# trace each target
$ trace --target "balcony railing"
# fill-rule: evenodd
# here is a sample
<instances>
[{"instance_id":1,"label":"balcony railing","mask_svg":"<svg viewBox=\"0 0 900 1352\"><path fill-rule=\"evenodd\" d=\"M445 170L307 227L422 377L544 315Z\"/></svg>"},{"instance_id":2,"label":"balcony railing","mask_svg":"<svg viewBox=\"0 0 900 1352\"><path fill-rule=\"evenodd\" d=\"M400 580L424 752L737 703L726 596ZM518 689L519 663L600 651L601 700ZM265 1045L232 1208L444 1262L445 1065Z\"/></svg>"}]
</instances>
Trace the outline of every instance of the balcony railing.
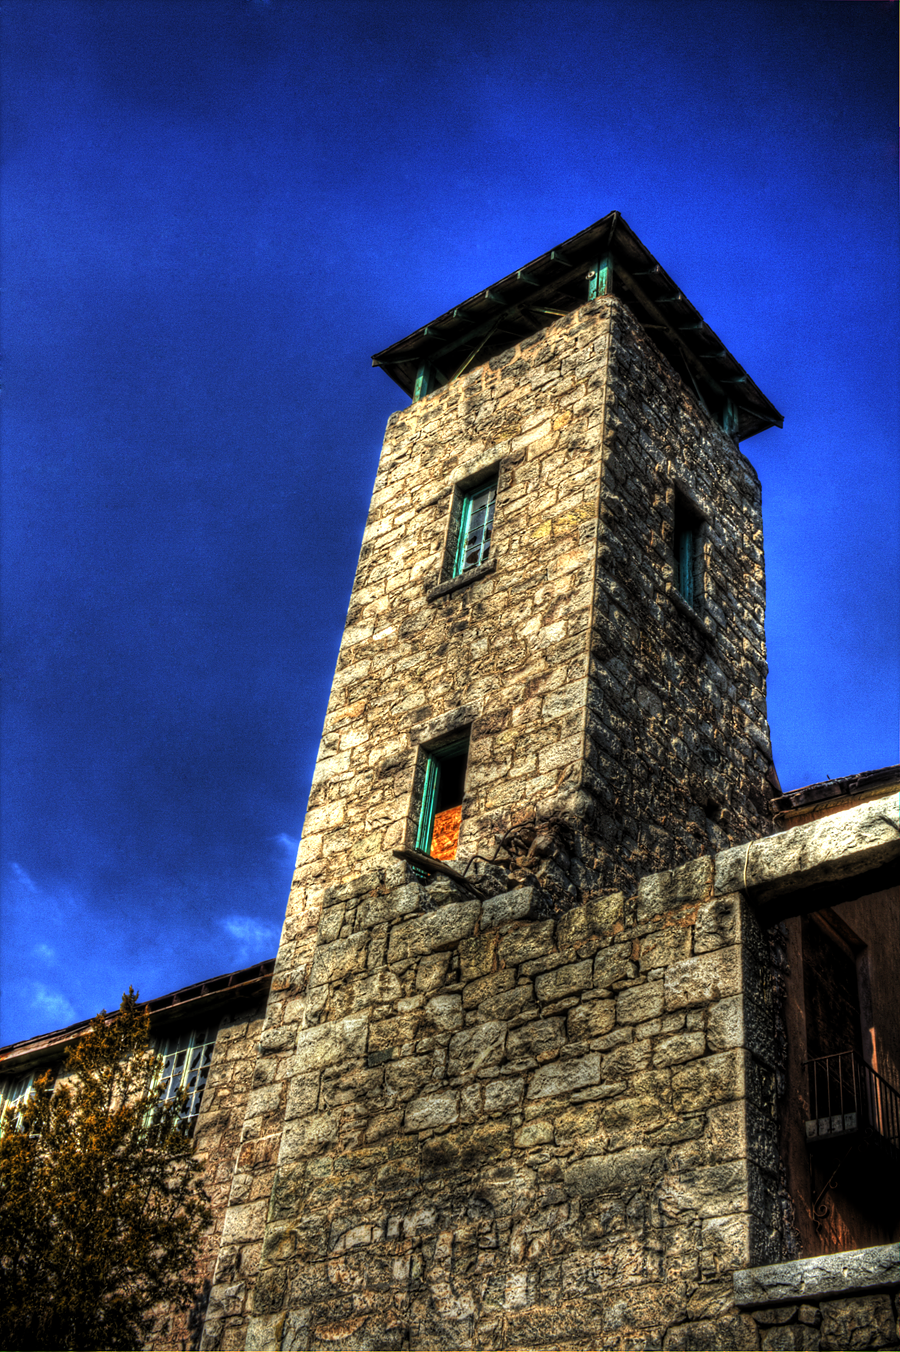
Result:
<instances>
[{"instance_id":1,"label":"balcony railing","mask_svg":"<svg viewBox=\"0 0 900 1352\"><path fill-rule=\"evenodd\" d=\"M806 1141L812 1142L864 1131L874 1132L900 1151L900 1093L851 1050L807 1061L810 1117L806 1122Z\"/></svg>"}]
</instances>

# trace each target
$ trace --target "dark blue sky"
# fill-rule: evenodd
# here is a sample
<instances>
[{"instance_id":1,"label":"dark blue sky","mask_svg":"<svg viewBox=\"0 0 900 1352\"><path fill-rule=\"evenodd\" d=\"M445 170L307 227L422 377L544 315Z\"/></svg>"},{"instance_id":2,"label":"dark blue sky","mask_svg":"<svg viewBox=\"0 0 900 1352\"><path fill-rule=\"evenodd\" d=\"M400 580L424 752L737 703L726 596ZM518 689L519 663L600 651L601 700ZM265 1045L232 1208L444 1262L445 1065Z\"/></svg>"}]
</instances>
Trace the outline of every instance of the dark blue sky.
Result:
<instances>
[{"instance_id":1,"label":"dark blue sky","mask_svg":"<svg viewBox=\"0 0 900 1352\"><path fill-rule=\"evenodd\" d=\"M896 6L874 0L631 0L559 3L372 0L6 0L4 7L4 325L9 397L3 430L5 643L9 676L4 711L2 1042L21 1038L114 1005L130 982L148 997L274 954L385 420L405 399L368 356L617 208L786 418L744 446L763 480L769 596L770 715L777 768L786 788L896 760L898 493L897 408Z\"/></svg>"}]
</instances>

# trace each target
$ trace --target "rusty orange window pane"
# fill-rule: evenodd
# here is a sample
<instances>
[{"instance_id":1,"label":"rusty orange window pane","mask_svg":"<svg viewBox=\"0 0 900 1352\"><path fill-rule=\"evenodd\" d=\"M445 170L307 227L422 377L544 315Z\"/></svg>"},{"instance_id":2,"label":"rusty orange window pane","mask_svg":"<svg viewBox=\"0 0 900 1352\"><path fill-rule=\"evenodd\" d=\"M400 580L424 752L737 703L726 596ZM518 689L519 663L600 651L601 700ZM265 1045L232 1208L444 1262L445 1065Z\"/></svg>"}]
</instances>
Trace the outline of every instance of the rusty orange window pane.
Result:
<instances>
[{"instance_id":1,"label":"rusty orange window pane","mask_svg":"<svg viewBox=\"0 0 900 1352\"><path fill-rule=\"evenodd\" d=\"M457 856L459 842L469 741L468 737L425 753L415 847L438 859L451 860Z\"/></svg>"},{"instance_id":2,"label":"rusty orange window pane","mask_svg":"<svg viewBox=\"0 0 900 1352\"><path fill-rule=\"evenodd\" d=\"M461 823L461 805L436 813L429 853L434 858L447 861L455 859L457 853Z\"/></svg>"}]
</instances>

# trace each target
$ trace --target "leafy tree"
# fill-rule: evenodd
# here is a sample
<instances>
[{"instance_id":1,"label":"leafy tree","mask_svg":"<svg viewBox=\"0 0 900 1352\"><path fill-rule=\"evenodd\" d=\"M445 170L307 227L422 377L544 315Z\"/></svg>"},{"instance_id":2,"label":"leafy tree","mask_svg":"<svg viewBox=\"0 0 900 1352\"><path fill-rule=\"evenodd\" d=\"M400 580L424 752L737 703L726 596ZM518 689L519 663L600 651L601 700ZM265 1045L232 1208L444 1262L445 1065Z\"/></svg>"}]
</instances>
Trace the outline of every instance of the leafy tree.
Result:
<instances>
[{"instance_id":1,"label":"leafy tree","mask_svg":"<svg viewBox=\"0 0 900 1352\"><path fill-rule=\"evenodd\" d=\"M49 1073L41 1079L19 1118L0 1124L0 1346L6 1349L137 1349L143 1345L154 1305L188 1306L196 1294L188 1278L210 1211L198 1175L203 1167L191 1157L191 1143L179 1125L179 1100L161 1103L153 1082L158 1060L149 1044L149 1019L130 990L113 1016L102 1011L68 1052L64 1073L54 1090Z\"/></svg>"}]
</instances>

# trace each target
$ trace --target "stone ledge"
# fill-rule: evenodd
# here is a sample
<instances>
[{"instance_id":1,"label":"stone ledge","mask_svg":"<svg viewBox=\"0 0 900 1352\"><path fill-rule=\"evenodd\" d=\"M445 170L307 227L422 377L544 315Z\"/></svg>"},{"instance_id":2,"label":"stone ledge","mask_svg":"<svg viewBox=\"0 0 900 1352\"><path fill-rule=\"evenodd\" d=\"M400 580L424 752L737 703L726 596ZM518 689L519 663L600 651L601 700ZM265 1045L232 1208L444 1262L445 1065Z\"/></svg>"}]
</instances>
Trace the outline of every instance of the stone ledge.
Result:
<instances>
[{"instance_id":1,"label":"stone ledge","mask_svg":"<svg viewBox=\"0 0 900 1352\"><path fill-rule=\"evenodd\" d=\"M879 1290L900 1288L900 1245L894 1244L798 1260L734 1272L733 1278L735 1304L742 1308L757 1306L789 1304L816 1299L846 1296Z\"/></svg>"},{"instance_id":2,"label":"stone ledge","mask_svg":"<svg viewBox=\"0 0 900 1352\"><path fill-rule=\"evenodd\" d=\"M875 870L900 859L900 795L891 795L789 830L719 852L715 862L715 893L745 891L755 903L767 903L803 889L841 881Z\"/></svg>"},{"instance_id":3,"label":"stone ledge","mask_svg":"<svg viewBox=\"0 0 900 1352\"><path fill-rule=\"evenodd\" d=\"M492 559L484 564L466 571L458 576L436 586L426 592L426 601L431 602L460 588L471 584L492 573L496 568L496 559Z\"/></svg>"},{"instance_id":4,"label":"stone ledge","mask_svg":"<svg viewBox=\"0 0 900 1352\"><path fill-rule=\"evenodd\" d=\"M668 583L666 587L666 597L682 615L689 619L705 638L711 641L714 639L714 635L707 626L704 616L692 607L681 595L673 584Z\"/></svg>"}]
</instances>

